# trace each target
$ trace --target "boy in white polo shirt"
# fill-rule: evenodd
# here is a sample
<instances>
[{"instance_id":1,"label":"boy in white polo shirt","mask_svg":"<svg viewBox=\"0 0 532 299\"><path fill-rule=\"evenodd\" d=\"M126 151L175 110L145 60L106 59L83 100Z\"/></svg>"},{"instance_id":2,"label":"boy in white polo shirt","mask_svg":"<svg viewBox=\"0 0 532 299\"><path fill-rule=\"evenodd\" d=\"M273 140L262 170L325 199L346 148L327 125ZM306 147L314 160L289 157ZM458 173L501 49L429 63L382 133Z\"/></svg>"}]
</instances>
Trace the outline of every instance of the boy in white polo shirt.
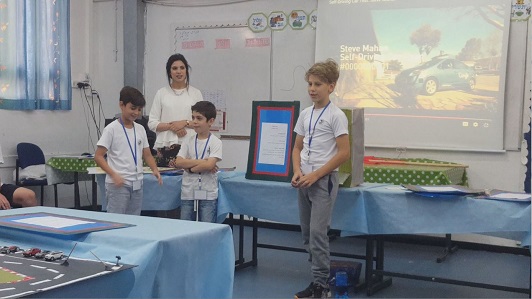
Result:
<instances>
[{"instance_id":1,"label":"boy in white polo shirt","mask_svg":"<svg viewBox=\"0 0 532 299\"><path fill-rule=\"evenodd\" d=\"M211 133L210 129L216 117L216 108L210 101L199 101L191 107L192 113L192 120L191 125L196 133L185 140L175 160L171 163L173 166L185 169L182 180L181 200L181 219L190 220L198 220L204 222L216 222L217 210L218 186L217 168L216 163L222 160L222 144L221 140Z\"/></svg>"},{"instance_id":2,"label":"boy in white polo shirt","mask_svg":"<svg viewBox=\"0 0 532 299\"><path fill-rule=\"evenodd\" d=\"M162 180L149 146L146 132L143 126L135 122L146 103L143 94L133 87L126 86L120 91L119 106L122 112L120 117L105 127L101 137L97 144L97 149L95 153L95 162L107 173L106 181L107 212L114 213L140 215L143 197L143 159L147 164L161 185Z\"/></svg>"},{"instance_id":3,"label":"boy in white polo shirt","mask_svg":"<svg viewBox=\"0 0 532 299\"><path fill-rule=\"evenodd\" d=\"M314 105L302 111L293 130L297 134L293 151L293 167L294 173L291 183L293 187L298 188L298 197L300 221L304 244L308 246L310 254L314 279L306 289L295 294L295 298L327 298L329 292L328 287L328 280L330 269L329 239L327 233L330 225L332 212L339 186L338 177L338 167L350 158L350 150L347 118L343 112L331 102L329 96L333 92L339 76L338 66L334 60L330 59L314 64L306 73L305 78L308 83L308 92Z\"/></svg>"}]
</instances>

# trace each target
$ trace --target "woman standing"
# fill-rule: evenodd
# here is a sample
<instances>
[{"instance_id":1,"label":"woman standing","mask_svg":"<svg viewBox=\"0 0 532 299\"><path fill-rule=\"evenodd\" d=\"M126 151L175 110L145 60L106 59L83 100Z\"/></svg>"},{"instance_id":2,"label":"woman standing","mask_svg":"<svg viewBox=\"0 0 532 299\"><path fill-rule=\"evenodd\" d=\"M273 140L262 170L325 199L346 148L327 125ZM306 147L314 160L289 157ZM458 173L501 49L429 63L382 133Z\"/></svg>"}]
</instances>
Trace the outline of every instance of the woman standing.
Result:
<instances>
[{"instance_id":1,"label":"woman standing","mask_svg":"<svg viewBox=\"0 0 532 299\"><path fill-rule=\"evenodd\" d=\"M157 151L157 165L160 167L167 167L171 161L175 159L183 141L187 136L187 132L193 133L190 123L191 113L191 106L197 102L203 100L201 92L190 85L190 67L185 57L181 54L174 54L169 57L166 66L166 71L169 85L159 89L155 96L150 112L148 125L151 130L156 132L157 136L154 147Z\"/></svg>"}]
</instances>

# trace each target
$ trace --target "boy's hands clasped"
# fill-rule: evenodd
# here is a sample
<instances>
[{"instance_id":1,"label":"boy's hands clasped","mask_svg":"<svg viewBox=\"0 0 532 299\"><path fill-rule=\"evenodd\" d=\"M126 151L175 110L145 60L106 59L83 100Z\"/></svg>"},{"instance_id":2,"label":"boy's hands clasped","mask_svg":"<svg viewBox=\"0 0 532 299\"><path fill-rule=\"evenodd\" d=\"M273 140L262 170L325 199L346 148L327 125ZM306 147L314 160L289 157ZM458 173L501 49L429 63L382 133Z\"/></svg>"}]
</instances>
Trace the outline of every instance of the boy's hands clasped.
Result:
<instances>
[{"instance_id":1,"label":"boy's hands clasped","mask_svg":"<svg viewBox=\"0 0 532 299\"><path fill-rule=\"evenodd\" d=\"M297 171L299 172L295 172L291 181L291 183L292 187L297 188L307 188L311 186L320 178L316 173L317 172L312 172L306 175L303 175L301 171Z\"/></svg>"}]
</instances>

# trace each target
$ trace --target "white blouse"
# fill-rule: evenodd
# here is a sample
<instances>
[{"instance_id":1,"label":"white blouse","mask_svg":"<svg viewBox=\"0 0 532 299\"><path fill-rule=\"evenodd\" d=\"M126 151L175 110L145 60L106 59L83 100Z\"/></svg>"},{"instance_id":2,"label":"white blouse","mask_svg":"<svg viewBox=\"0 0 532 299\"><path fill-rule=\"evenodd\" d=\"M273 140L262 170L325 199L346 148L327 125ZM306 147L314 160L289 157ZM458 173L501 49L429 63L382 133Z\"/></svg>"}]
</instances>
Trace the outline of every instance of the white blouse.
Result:
<instances>
[{"instance_id":1,"label":"white blouse","mask_svg":"<svg viewBox=\"0 0 532 299\"><path fill-rule=\"evenodd\" d=\"M157 126L161 123L168 123L173 121L190 120L192 112L191 107L196 103L203 100L203 97L200 91L196 88L190 86L186 89L174 91L169 85L158 90L155 96L150 112L148 126L152 131L156 132L157 136L155 143L154 148L160 148L169 146L175 144L182 144L182 138L179 138L174 132L170 130L159 132L156 131ZM195 130L187 128L187 134L185 137L193 134Z\"/></svg>"}]
</instances>

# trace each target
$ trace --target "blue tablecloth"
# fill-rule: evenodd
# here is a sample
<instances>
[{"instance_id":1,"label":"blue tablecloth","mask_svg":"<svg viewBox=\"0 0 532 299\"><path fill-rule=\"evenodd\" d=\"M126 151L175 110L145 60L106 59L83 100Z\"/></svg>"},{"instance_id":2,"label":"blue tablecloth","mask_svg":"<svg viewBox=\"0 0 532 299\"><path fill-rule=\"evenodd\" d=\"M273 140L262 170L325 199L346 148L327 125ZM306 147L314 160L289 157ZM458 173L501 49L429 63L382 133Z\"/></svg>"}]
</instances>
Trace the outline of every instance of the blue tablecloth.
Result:
<instances>
[{"instance_id":1,"label":"blue tablecloth","mask_svg":"<svg viewBox=\"0 0 532 299\"><path fill-rule=\"evenodd\" d=\"M530 246L530 218L531 214L530 203L524 203L479 199L460 196L437 198L424 197L388 184L365 183L358 187L352 188L340 188L333 212L331 228L341 230L343 235L412 234L474 233L504 235L520 241L523 246ZM223 221L227 213L240 214L288 224L299 224L299 218L297 200L297 191L289 183L257 180L247 180L242 172L228 172L221 175L219 180L218 221Z\"/></svg>"},{"instance_id":2,"label":"blue tablecloth","mask_svg":"<svg viewBox=\"0 0 532 299\"><path fill-rule=\"evenodd\" d=\"M156 178L151 174L145 174L143 181L143 199L142 210L172 210L177 208L180 206L181 184L182 176L180 175L173 176L163 175L163 184L159 185ZM100 202L102 206L102 210L106 210L107 201L105 194L105 174L96 174L96 180L98 184Z\"/></svg>"},{"instance_id":3,"label":"blue tablecloth","mask_svg":"<svg viewBox=\"0 0 532 299\"><path fill-rule=\"evenodd\" d=\"M139 265L132 269L77 283L73 285L42 293L42 297L80 297L181 298L232 298L235 258L232 231L228 225L195 222L161 218L113 214L46 207L33 207L0 211L0 216L27 213L43 212L131 224L136 226L69 236L61 236L22 230L0 226L0 244L18 245L23 248L35 247L60 250L68 253L76 242L77 244L72 256L82 258L95 259L90 250L104 261L116 262L115 256L120 255L122 263Z\"/></svg>"}]
</instances>

